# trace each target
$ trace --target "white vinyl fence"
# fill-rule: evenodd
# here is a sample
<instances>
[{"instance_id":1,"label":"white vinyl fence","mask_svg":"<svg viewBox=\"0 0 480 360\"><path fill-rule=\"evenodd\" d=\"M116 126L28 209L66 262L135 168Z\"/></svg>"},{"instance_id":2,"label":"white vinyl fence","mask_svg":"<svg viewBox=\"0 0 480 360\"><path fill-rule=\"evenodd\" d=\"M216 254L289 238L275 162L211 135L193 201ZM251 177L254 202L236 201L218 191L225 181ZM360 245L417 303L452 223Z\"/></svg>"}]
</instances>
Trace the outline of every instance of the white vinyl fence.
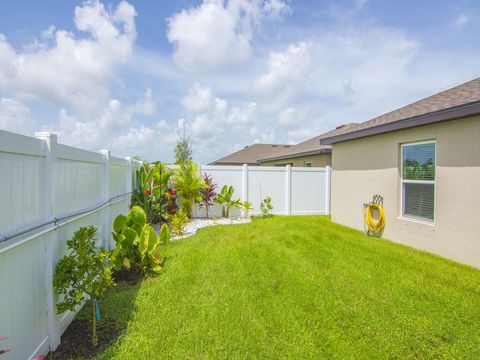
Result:
<instances>
[{"instance_id":1,"label":"white vinyl fence","mask_svg":"<svg viewBox=\"0 0 480 360\"><path fill-rule=\"evenodd\" d=\"M0 359L30 359L37 355L43 355L57 347L60 341L60 337L74 317L72 313L57 315L55 309L57 299L52 284L55 267L59 259L66 254L66 242L79 227L93 225L98 228L98 245L111 249L112 243L110 234L113 220L119 213L126 213L129 208L134 172L142 164L129 158L123 159L114 157L106 150L96 153L59 144L55 135L48 133L37 133L35 138L0 131L0 337L7 336L8 340L0 343L0 348L12 348L13 352L2 355ZM235 186L235 196L252 202L254 207L253 214L260 213L260 201L268 196L272 197L273 214L297 215L304 214L328 214L330 205L330 168L255 167L257 166L200 166L200 174L209 173L220 188L225 184ZM218 204L213 210L212 216L221 216ZM204 216L204 212L196 207L194 215L198 217Z\"/></svg>"},{"instance_id":2,"label":"white vinyl fence","mask_svg":"<svg viewBox=\"0 0 480 360\"><path fill-rule=\"evenodd\" d=\"M198 168L202 176L206 173L212 176L214 183L218 184L217 192L220 192L223 185L233 186L235 190L234 198L239 198L243 201L251 201L254 209L251 214L255 215L261 213L260 208L261 201L268 196L272 198L273 214L288 215L330 214L330 188L331 168L300 167L252 166L234 166L202 165ZM193 213L193 217L205 217L205 211L196 206ZM211 212L211 216L221 216L220 206L216 205ZM239 210L231 210L231 216L240 216Z\"/></svg>"},{"instance_id":3,"label":"white vinyl fence","mask_svg":"<svg viewBox=\"0 0 480 360\"><path fill-rule=\"evenodd\" d=\"M0 337L5 336L9 339L0 343L0 348L12 348L13 352L0 355L1 359L29 359L36 355L43 355L58 345L61 335L73 318L73 314L56 315L55 308L57 297L52 288L52 280L56 263L66 252L66 242L79 227L93 225L98 228L98 244L109 248L111 226L115 216L129 210L133 168L139 166L136 161L114 157L106 150L96 153L59 144L55 135L47 133L38 133L35 138L0 131Z\"/></svg>"}]
</instances>

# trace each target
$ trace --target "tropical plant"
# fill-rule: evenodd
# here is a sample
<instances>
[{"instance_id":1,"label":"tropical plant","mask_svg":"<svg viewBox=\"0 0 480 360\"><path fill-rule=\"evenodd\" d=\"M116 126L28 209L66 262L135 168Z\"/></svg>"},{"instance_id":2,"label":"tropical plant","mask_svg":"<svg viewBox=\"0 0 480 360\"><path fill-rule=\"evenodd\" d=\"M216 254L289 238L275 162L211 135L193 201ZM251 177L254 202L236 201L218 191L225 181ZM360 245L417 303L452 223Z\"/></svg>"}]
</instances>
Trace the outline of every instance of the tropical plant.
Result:
<instances>
[{"instance_id":1,"label":"tropical plant","mask_svg":"<svg viewBox=\"0 0 480 360\"><path fill-rule=\"evenodd\" d=\"M239 204L239 208L242 210L243 216L244 218L248 218L249 214L249 211L253 210L253 204L249 201L244 201Z\"/></svg>"},{"instance_id":2,"label":"tropical plant","mask_svg":"<svg viewBox=\"0 0 480 360\"><path fill-rule=\"evenodd\" d=\"M266 197L261 203L260 206L262 213L262 218L269 217L271 216L271 211L273 208L273 206L271 204L271 199L270 197Z\"/></svg>"},{"instance_id":3,"label":"tropical plant","mask_svg":"<svg viewBox=\"0 0 480 360\"><path fill-rule=\"evenodd\" d=\"M158 221L165 216L168 203L166 194L169 189L169 180L172 175L172 171L168 169L165 165L159 162L152 164L145 162L142 165L136 172L136 186L132 194L132 206L136 205L142 207L145 211L148 223Z\"/></svg>"},{"instance_id":4,"label":"tropical plant","mask_svg":"<svg viewBox=\"0 0 480 360\"><path fill-rule=\"evenodd\" d=\"M221 191L217 196L214 201L219 204L222 208L222 217L224 217L228 218L230 214L230 209L233 207L239 207L240 203L240 199L239 198L235 199L233 199L234 190L233 186L230 186L224 185L221 190Z\"/></svg>"},{"instance_id":5,"label":"tropical plant","mask_svg":"<svg viewBox=\"0 0 480 360\"><path fill-rule=\"evenodd\" d=\"M66 255L57 263L54 279L54 286L61 300L56 306L57 313L61 314L66 311L75 311L76 307L89 300L92 307L92 343L95 348L98 344L98 338L96 328L97 315L99 315L97 306L97 300L103 296L108 288L114 285L108 261L108 253L103 250L97 251L95 247L95 237L97 229L93 226L82 227L74 233L73 237L67 241L67 246L70 251L70 255Z\"/></svg>"},{"instance_id":6,"label":"tropical plant","mask_svg":"<svg viewBox=\"0 0 480 360\"><path fill-rule=\"evenodd\" d=\"M174 214L169 215L169 219L170 233L174 236L180 236L184 234L184 230L186 225L189 221L189 219L186 213L183 209L181 209Z\"/></svg>"},{"instance_id":7,"label":"tropical plant","mask_svg":"<svg viewBox=\"0 0 480 360\"><path fill-rule=\"evenodd\" d=\"M166 245L169 241L169 231L167 225L163 224L160 230L159 237L152 226L146 222L146 215L144 210L138 206L133 206L127 216L121 215L117 216L113 224L113 231L112 235L116 244L116 248L112 251L110 259L115 269L124 268L128 270L139 271L146 275L149 271L160 272L163 259L160 252L160 245Z\"/></svg>"},{"instance_id":8,"label":"tropical plant","mask_svg":"<svg viewBox=\"0 0 480 360\"><path fill-rule=\"evenodd\" d=\"M209 208L213 205L215 196L217 195L216 190L218 185L214 183L212 177L205 173L203 177L203 181L204 185L200 190L201 200L200 198L199 207L204 208L206 213L206 217L209 218Z\"/></svg>"},{"instance_id":9,"label":"tropical plant","mask_svg":"<svg viewBox=\"0 0 480 360\"><path fill-rule=\"evenodd\" d=\"M204 185L199 173L197 165L189 161L181 164L179 168L174 173L174 178L176 190L183 208L188 217L191 218L192 210L194 203L200 201L201 197L200 192Z\"/></svg>"}]
</instances>

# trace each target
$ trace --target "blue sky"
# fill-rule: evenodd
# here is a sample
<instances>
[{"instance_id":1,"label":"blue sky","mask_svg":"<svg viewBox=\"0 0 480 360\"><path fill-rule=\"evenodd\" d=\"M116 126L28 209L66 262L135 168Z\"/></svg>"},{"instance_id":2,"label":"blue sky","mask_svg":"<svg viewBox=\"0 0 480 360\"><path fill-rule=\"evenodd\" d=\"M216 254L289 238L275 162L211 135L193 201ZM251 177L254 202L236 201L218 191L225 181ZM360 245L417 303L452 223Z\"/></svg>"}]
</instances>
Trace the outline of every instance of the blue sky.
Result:
<instances>
[{"instance_id":1,"label":"blue sky","mask_svg":"<svg viewBox=\"0 0 480 360\"><path fill-rule=\"evenodd\" d=\"M480 1L408 1L362 0L340 1L232 0L227 1L132 1L128 2L70 1L0 1L0 129L32 135L34 131L45 130L57 132L60 142L94 150L109 148L118 156L139 155L149 160L171 161L178 127L185 121L193 138L195 161L208 162L254 142L271 143L296 143L344 123L363 121L444 89L479 76Z\"/></svg>"}]
</instances>

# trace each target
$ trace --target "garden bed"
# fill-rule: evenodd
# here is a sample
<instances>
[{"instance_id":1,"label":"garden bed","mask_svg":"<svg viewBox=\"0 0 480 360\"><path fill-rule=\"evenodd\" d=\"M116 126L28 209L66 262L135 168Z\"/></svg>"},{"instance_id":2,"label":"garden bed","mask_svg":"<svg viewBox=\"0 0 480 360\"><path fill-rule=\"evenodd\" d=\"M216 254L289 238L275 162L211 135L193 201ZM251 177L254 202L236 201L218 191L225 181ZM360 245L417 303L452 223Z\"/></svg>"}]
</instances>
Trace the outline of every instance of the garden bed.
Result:
<instances>
[{"instance_id":1,"label":"garden bed","mask_svg":"<svg viewBox=\"0 0 480 360\"><path fill-rule=\"evenodd\" d=\"M203 218L193 219L187 223L187 224L184 228L184 234L180 236L172 236L171 239L173 241L185 238L192 236L197 233L199 229L212 226L223 225L243 224L248 223L252 221L250 217L248 218L227 218L211 219ZM161 225L155 225L155 229L158 234Z\"/></svg>"}]
</instances>

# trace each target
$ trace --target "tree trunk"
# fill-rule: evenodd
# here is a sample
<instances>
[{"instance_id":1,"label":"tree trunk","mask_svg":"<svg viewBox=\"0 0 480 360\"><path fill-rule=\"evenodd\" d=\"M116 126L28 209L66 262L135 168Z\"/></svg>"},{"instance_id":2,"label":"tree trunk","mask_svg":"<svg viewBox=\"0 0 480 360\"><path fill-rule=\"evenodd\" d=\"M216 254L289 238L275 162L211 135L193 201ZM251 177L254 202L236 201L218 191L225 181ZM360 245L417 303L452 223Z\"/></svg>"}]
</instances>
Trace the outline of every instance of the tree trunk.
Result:
<instances>
[{"instance_id":1,"label":"tree trunk","mask_svg":"<svg viewBox=\"0 0 480 360\"><path fill-rule=\"evenodd\" d=\"M93 297L91 297L92 313L93 316L92 321L93 319L92 326L92 343L93 347L96 347L98 345L98 341L96 325L96 309Z\"/></svg>"}]
</instances>

